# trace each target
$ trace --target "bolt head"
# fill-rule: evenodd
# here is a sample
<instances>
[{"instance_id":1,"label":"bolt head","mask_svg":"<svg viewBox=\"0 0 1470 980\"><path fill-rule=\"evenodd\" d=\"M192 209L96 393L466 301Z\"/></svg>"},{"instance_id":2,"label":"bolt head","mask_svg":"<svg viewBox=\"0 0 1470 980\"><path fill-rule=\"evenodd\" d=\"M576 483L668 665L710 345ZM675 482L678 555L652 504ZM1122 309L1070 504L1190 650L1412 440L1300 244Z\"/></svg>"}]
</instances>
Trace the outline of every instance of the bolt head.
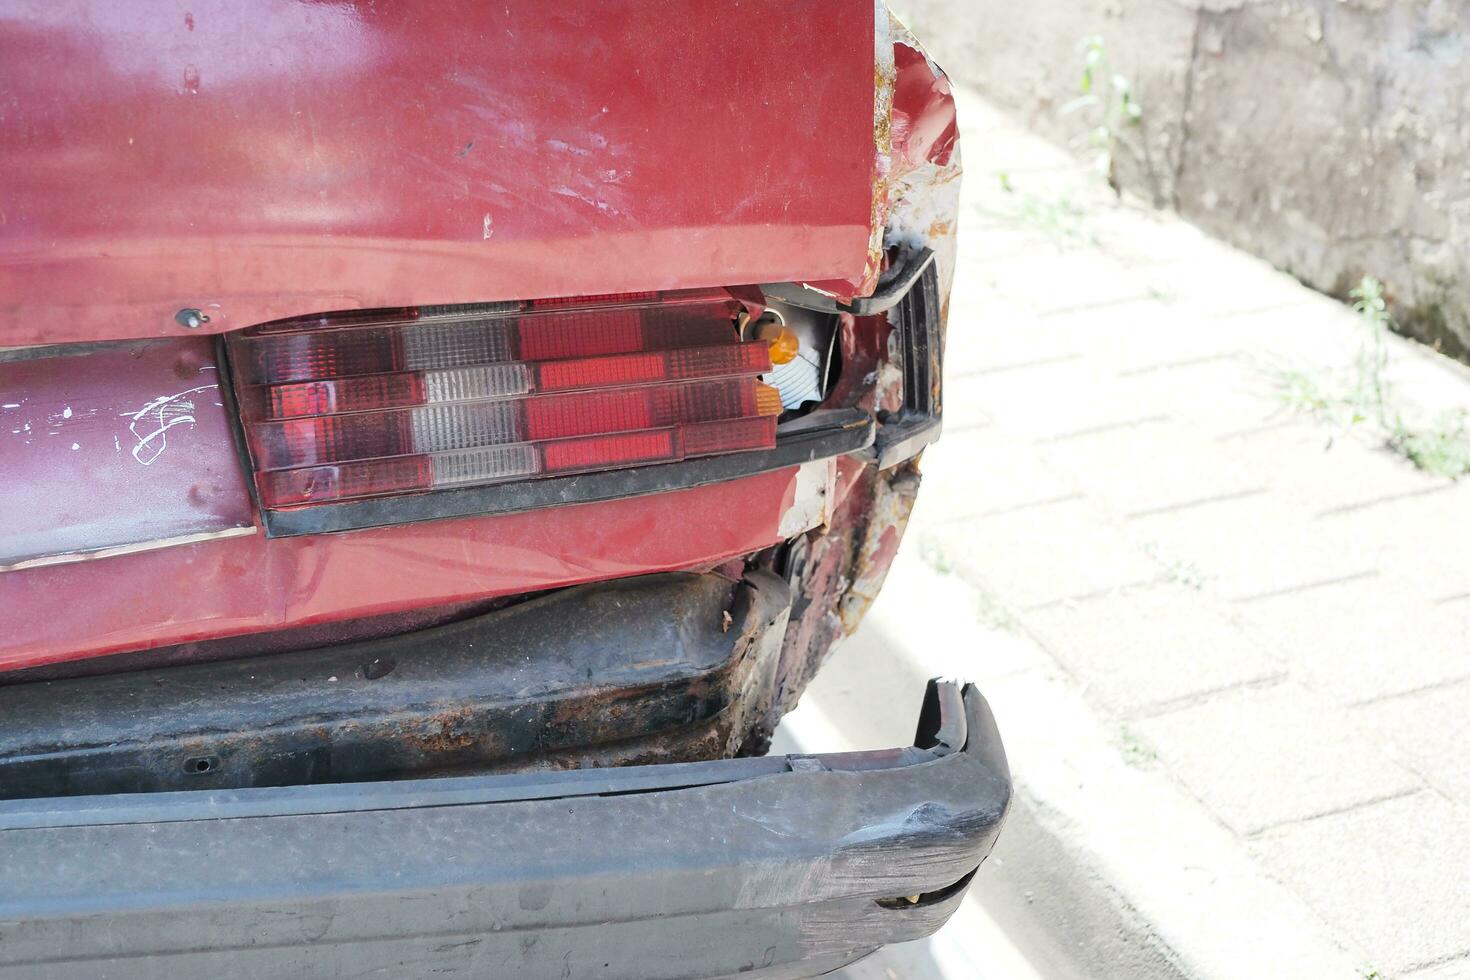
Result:
<instances>
[{"instance_id":1,"label":"bolt head","mask_svg":"<svg viewBox=\"0 0 1470 980\"><path fill-rule=\"evenodd\" d=\"M196 329L208 322L210 318L199 309L191 308L185 308L178 311L175 315L175 320L182 326L188 329Z\"/></svg>"}]
</instances>

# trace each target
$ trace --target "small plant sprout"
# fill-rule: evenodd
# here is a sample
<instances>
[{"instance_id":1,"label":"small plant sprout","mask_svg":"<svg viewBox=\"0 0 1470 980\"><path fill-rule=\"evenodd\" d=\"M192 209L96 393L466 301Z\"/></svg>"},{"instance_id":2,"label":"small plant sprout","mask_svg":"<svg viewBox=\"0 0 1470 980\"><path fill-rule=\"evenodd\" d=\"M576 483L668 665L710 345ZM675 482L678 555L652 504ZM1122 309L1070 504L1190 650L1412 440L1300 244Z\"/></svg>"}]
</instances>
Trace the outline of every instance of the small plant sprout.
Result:
<instances>
[{"instance_id":1,"label":"small plant sprout","mask_svg":"<svg viewBox=\"0 0 1470 980\"><path fill-rule=\"evenodd\" d=\"M1368 412L1373 412L1372 419L1382 425L1387 425L1389 390L1386 374L1389 356L1387 334L1392 325L1382 283L1374 277L1366 276L1349 292L1354 311L1359 314L1367 328L1367 334L1360 346L1356 362L1356 378L1350 394L1353 425L1369 419Z\"/></svg>"},{"instance_id":2,"label":"small plant sprout","mask_svg":"<svg viewBox=\"0 0 1470 980\"><path fill-rule=\"evenodd\" d=\"M1146 767L1157 762L1158 757L1156 751L1148 743L1129 728L1125 726L1119 729L1119 747L1124 759L1127 763L1136 767Z\"/></svg>"},{"instance_id":3,"label":"small plant sprout","mask_svg":"<svg viewBox=\"0 0 1470 980\"><path fill-rule=\"evenodd\" d=\"M942 544L936 537L927 534L919 536L918 551L921 561L935 571L944 575L950 575L953 571L953 567L949 557Z\"/></svg>"},{"instance_id":4,"label":"small plant sprout","mask_svg":"<svg viewBox=\"0 0 1470 980\"><path fill-rule=\"evenodd\" d=\"M1202 589L1206 583L1206 575L1199 567L1190 562L1178 558L1168 553L1154 542L1149 542L1144 545L1144 552L1159 563L1162 568L1162 575L1165 580L1175 582L1197 591Z\"/></svg>"},{"instance_id":5,"label":"small plant sprout","mask_svg":"<svg viewBox=\"0 0 1470 980\"><path fill-rule=\"evenodd\" d=\"M1094 157L1094 166L1115 190L1119 190L1114 170L1116 149L1125 141L1124 131L1129 127L1138 125L1143 117L1143 108L1134 96L1131 85L1124 75L1111 70L1104 39L1094 34L1081 41L1083 65L1079 83L1080 95L1062 108L1062 115L1084 112L1090 124L1084 138Z\"/></svg>"}]
</instances>

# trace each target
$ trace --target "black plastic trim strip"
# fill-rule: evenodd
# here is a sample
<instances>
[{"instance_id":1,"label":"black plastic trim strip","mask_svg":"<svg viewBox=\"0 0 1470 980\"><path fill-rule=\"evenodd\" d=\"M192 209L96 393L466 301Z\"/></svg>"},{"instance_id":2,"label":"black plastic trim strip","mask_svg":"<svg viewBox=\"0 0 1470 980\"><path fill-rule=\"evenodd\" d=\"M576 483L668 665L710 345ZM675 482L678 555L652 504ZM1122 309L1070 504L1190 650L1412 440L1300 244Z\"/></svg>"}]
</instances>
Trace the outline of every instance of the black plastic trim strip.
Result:
<instances>
[{"instance_id":1,"label":"black plastic trim strip","mask_svg":"<svg viewBox=\"0 0 1470 980\"><path fill-rule=\"evenodd\" d=\"M769 296L799 308L828 313L851 313L857 316L868 316L886 312L899 304L934 260L934 252L926 247L901 249L897 261L880 281L877 289L872 296L855 298L846 304L800 283L789 282L763 285L762 289Z\"/></svg>"},{"instance_id":2,"label":"black plastic trim strip","mask_svg":"<svg viewBox=\"0 0 1470 980\"><path fill-rule=\"evenodd\" d=\"M258 492L255 469L249 454L241 407L236 395L237 389L228 349L227 335L219 334L215 336L214 350L216 369L219 382L219 388L234 442L235 453L249 494L257 515L264 514Z\"/></svg>"},{"instance_id":3,"label":"black plastic trim strip","mask_svg":"<svg viewBox=\"0 0 1470 980\"><path fill-rule=\"evenodd\" d=\"M776 448L708 457L658 465L562 477L431 491L417 494L321 504L290 510L262 510L267 535L273 538L353 530L433 520L504 514L662 493L728 481L866 450L874 444L875 424L867 414L855 409L812 413L798 431L779 432Z\"/></svg>"},{"instance_id":4,"label":"black plastic trim strip","mask_svg":"<svg viewBox=\"0 0 1470 980\"><path fill-rule=\"evenodd\" d=\"M911 458L940 436L942 410L936 376L942 368L942 348L943 340L937 267L929 253L918 275L889 317L898 334L902 353L904 400L901 412L884 419L876 437L875 450L878 468L886 469Z\"/></svg>"}]
</instances>

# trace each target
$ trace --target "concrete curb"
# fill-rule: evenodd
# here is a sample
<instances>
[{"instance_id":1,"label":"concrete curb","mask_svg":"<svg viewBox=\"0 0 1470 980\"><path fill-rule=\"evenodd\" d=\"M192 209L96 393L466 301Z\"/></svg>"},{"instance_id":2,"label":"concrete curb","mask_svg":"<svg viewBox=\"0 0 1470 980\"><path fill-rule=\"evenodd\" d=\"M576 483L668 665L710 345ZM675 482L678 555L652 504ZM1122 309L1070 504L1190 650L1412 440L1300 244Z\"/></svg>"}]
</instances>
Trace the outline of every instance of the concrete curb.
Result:
<instances>
[{"instance_id":1,"label":"concrete curb","mask_svg":"<svg viewBox=\"0 0 1470 980\"><path fill-rule=\"evenodd\" d=\"M915 689L936 673L965 676L979 682L997 714L1017 784L1017 804L996 853L976 880L974 897L1024 958L1046 977L1358 978L1364 955L1338 947L1322 923L1296 896L1263 875L1233 835L1160 772L1126 762L1116 735L1103 724L1046 654L1028 639L1003 630L979 630L974 622L975 595L958 579L929 569L909 550L900 557L864 628L839 650L790 720L798 731L819 715L818 729L837 730L847 742L869 748L905 729L881 711L895 691Z\"/></svg>"}]
</instances>

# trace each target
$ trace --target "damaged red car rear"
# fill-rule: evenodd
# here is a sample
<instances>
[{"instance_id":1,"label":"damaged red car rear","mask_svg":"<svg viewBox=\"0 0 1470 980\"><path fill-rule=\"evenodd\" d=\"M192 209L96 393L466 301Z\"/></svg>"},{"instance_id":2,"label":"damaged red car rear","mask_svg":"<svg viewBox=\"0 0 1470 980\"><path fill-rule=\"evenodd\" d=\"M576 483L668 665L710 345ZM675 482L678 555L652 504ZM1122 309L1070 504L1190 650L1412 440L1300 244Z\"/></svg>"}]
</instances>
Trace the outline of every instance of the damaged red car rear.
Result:
<instances>
[{"instance_id":1,"label":"damaged red car rear","mask_svg":"<svg viewBox=\"0 0 1470 980\"><path fill-rule=\"evenodd\" d=\"M0 588L0 976L417 976L456 969L528 977L814 976L941 926L993 844L1010 802L1010 774L987 705L973 688L939 681L892 710L920 709L915 745L886 752L766 756L772 730L879 590L919 488L918 456L941 430L941 362L961 173L954 107L945 78L881 2L610 3L128 2L9 0L0 14Z\"/></svg>"}]
</instances>

